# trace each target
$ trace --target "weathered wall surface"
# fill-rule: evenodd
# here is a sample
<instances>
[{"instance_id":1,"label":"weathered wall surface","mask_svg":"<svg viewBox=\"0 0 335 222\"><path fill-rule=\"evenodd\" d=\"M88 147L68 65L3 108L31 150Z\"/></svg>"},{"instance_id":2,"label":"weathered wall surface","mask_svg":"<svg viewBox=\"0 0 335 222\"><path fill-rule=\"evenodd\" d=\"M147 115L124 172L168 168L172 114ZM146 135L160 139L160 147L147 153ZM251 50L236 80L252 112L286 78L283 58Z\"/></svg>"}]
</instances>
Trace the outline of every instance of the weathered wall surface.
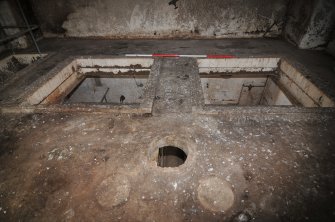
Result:
<instances>
[{"instance_id":1,"label":"weathered wall surface","mask_svg":"<svg viewBox=\"0 0 335 222\"><path fill-rule=\"evenodd\" d=\"M93 1L81 0L30 0L30 1L43 29L45 36L95 37L112 38L210 38L233 37L263 37L264 35L273 37L281 34L282 27L286 12L287 0L181 0L177 1L177 10L173 5L169 5L170 0L147 0L143 1L135 0L97 0Z\"/></svg>"},{"instance_id":2,"label":"weathered wall surface","mask_svg":"<svg viewBox=\"0 0 335 222\"><path fill-rule=\"evenodd\" d=\"M315 4L315 0L296 0L290 2L288 9L287 19L287 23L285 27L284 34L287 40L291 41L293 43L297 44L301 41L300 40L305 33L310 23L310 20L313 13L313 9Z\"/></svg>"},{"instance_id":3,"label":"weathered wall surface","mask_svg":"<svg viewBox=\"0 0 335 222\"><path fill-rule=\"evenodd\" d=\"M20 25L20 21L21 22L16 14L17 12L13 9L13 5L8 1L0 1L0 25L5 26L11 26ZM22 36L22 37L15 39L12 41L5 42L3 45L0 45L0 52L5 50L9 48L26 48L29 44L25 36ZM1 32L0 37L3 38L13 35L21 31L18 29L2 29Z\"/></svg>"},{"instance_id":4,"label":"weathered wall surface","mask_svg":"<svg viewBox=\"0 0 335 222\"><path fill-rule=\"evenodd\" d=\"M332 38L329 43L327 47L327 52L330 53L334 58L335 56L335 29L333 32ZM334 72L335 70L335 63L334 65Z\"/></svg>"},{"instance_id":5,"label":"weathered wall surface","mask_svg":"<svg viewBox=\"0 0 335 222\"><path fill-rule=\"evenodd\" d=\"M308 49L320 47L325 47L329 41L332 33L335 27L335 0L293 0L289 6L288 14L288 18L284 34L287 39L295 44L300 48L304 49Z\"/></svg>"}]
</instances>

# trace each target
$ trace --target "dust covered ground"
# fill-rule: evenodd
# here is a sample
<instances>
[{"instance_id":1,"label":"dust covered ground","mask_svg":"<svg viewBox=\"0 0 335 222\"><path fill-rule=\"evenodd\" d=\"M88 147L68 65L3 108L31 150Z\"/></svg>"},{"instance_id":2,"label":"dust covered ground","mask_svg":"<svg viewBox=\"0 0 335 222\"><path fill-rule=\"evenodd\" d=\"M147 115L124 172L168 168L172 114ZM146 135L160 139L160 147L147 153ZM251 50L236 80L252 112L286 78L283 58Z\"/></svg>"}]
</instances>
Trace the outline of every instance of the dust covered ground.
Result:
<instances>
[{"instance_id":1,"label":"dust covered ground","mask_svg":"<svg viewBox=\"0 0 335 222\"><path fill-rule=\"evenodd\" d=\"M28 115L1 115L0 160L0 221L7 221L309 221L333 221L335 212L334 196L335 186L335 155L333 149L335 145L334 115L324 116L318 120L294 121L272 121L235 123L227 120L222 116L206 116L187 114L169 114L161 116L70 114L32 114ZM151 158L155 142L167 137L187 141L182 148L188 150L188 157L184 165L174 169L162 168ZM200 198L200 188L218 180L229 185L235 198L227 211L224 203L216 203L211 193L220 192L213 186L208 188Z\"/></svg>"},{"instance_id":2,"label":"dust covered ground","mask_svg":"<svg viewBox=\"0 0 335 222\"><path fill-rule=\"evenodd\" d=\"M204 108L202 116L193 112L193 107L198 105L203 96L196 88L195 76L190 74L197 66L185 60L164 60L161 67L151 115L122 115L98 113L66 112L35 114L0 114L0 221L241 221L335 221L335 152L335 109L281 108L226 107L216 114ZM127 53L230 54L240 57L284 57L304 64L312 72L311 79L326 92L334 96L334 60L322 52L298 50L281 40L245 40L237 39L221 41L204 40L176 41L115 41L47 39L40 42L41 51L50 53L48 59L16 77L0 94L0 104L18 104L18 98L58 64L71 56L86 55L123 55ZM188 153L185 163L177 168L163 168L156 166L158 148L164 146L176 146Z\"/></svg>"}]
</instances>

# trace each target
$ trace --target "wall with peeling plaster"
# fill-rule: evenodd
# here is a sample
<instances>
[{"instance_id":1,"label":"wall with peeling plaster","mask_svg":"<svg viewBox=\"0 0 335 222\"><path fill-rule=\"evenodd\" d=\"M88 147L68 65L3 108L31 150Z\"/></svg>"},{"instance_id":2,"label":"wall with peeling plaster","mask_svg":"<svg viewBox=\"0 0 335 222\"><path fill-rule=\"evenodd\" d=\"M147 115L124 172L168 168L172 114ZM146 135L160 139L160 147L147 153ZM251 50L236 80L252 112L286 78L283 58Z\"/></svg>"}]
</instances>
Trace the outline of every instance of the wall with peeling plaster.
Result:
<instances>
[{"instance_id":1,"label":"wall with peeling plaster","mask_svg":"<svg viewBox=\"0 0 335 222\"><path fill-rule=\"evenodd\" d=\"M334 29L332 37L328 45L327 46L327 52L333 56L334 58L335 56L335 31ZM335 63L334 65L334 72L335 70Z\"/></svg>"},{"instance_id":2,"label":"wall with peeling plaster","mask_svg":"<svg viewBox=\"0 0 335 222\"><path fill-rule=\"evenodd\" d=\"M295 0L290 3L288 11L287 22L284 33L286 39L295 44L300 48L305 49L309 49L322 47L322 48L326 47L331 38L333 30L335 29L335 0Z\"/></svg>"},{"instance_id":3,"label":"wall with peeling plaster","mask_svg":"<svg viewBox=\"0 0 335 222\"><path fill-rule=\"evenodd\" d=\"M177 9L172 5L168 4L170 0L147 0L143 1L135 0L97 0L93 1L83 0L30 0L30 1L42 27L45 36L91 37L112 38L211 38L234 37L261 37L265 36L274 37L281 35L282 29L287 7L287 0L181 0L177 1Z\"/></svg>"},{"instance_id":4,"label":"wall with peeling plaster","mask_svg":"<svg viewBox=\"0 0 335 222\"><path fill-rule=\"evenodd\" d=\"M8 1L0 1L0 25L3 26L13 26L23 24L23 21L20 20L20 15L18 11L13 7L13 3L12 3ZM0 45L0 52L13 48L27 48L29 44L28 40L27 40L26 36L22 36L18 38L11 41L6 42L6 44ZM2 29L0 35L1 38L5 38L6 36L10 36L21 31L18 29Z\"/></svg>"}]
</instances>

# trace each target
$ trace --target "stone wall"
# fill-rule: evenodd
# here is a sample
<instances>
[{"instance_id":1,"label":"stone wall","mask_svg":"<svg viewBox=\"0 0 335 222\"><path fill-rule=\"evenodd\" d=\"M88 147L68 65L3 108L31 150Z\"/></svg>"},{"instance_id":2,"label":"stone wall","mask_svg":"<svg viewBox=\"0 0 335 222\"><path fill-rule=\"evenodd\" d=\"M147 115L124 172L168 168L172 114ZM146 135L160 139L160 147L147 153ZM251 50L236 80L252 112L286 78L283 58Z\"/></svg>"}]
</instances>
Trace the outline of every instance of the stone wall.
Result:
<instances>
[{"instance_id":1,"label":"stone wall","mask_svg":"<svg viewBox=\"0 0 335 222\"><path fill-rule=\"evenodd\" d=\"M12 2L6 1L0 1L0 25L3 26L14 26L23 25L19 23L21 22L21 21L17 11L15 10L16 8L12 6L16 6ZM0 52L13 48L26 48L29 44L26 37L22 35L22 37L15 39L12 41L6 42L0 45ZM10 36L19 32L20 32L20 29L5 29L1 30L0 38L4 38Z\"/></svg>"},{"instance_id":2,"label":"stone wall","mask_svg":"<svg viewBox=\"0 0 335 222\"><path fill-rule=\"evenodd\" d=\"M335 56L335 29L333 32L332 38L329 43L327 47L327 52L330 53L334 58ZM334 72L335 70L335 63L334 65Z\"/></svg>"},{"instance_id":3,"label":"stone wall","mask_svg":"<svg viewBox=\"0 0 335 222\"><path fill-rule=\"evenodd\" d=\"M286 39L297 45L299 48L306 49L321 48L325 48L331 38L332 33L335 28L335 0L292 0L289 7L287 18L287 23L285 28L284 35Z\"/></svg>"},{"instance_id":4,"label":"stone wall","mask_svg":"<svg viewBox=\"0 0 335 222\"><path fill-rule=\"evenodd\" d=\"M81 0L30 0L35 13L41 25L45 36L89 37L112 38L211 38L218 38L233 37L237 38L250 37L264 37L262 36L275 37L281 35L287 7L287 0L180 0L176 1L176 7L172 4L168 5L171 0L97 0L93 1Z\"/></svg>"}]
</instances>

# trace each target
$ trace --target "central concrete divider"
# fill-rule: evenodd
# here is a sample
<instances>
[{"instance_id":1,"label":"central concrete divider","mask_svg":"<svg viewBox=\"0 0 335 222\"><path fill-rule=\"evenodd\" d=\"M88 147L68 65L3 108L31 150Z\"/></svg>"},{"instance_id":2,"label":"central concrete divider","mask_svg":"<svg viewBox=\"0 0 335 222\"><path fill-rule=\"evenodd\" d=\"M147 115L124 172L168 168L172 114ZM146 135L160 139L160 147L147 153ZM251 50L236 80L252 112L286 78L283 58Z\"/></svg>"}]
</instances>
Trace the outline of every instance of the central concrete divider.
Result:
<instances>
[{"instance_id":1,"label":"central concrete divider","mask_svg":"<svg viewBox=\"0 0 335 222\"><path fill-rule=\"evenodd\" d=\"M153 107L153 114L172 113L192 113L192 107L196 106L199 102L200 85L198 81L198 67L195 59L189 58L180 58L176 59L170 58L163 58L158 60L160 64L159 78L158 83L156 89L156 94Z\"/></svg>"}]
</instances>

